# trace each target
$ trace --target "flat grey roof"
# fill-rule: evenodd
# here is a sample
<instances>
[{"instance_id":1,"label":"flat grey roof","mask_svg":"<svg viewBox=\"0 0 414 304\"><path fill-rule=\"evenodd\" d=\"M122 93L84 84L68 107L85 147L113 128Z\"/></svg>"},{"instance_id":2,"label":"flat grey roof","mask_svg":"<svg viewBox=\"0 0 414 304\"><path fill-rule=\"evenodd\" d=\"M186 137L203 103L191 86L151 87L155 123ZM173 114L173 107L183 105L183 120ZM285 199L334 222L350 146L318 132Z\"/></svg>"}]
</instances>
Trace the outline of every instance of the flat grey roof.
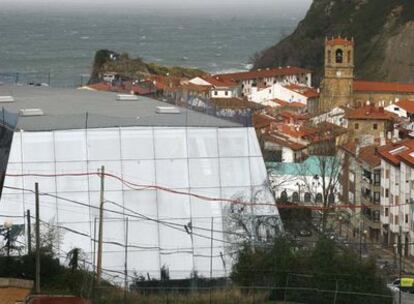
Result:
<instances>
[{"instance_id":1,"label":"flat grey roof","mask_svg":"<svg viewBox=\"0 0 414 304\"><path fill-rule=\"evenodd\" d=\"M20 109L29 108L40 108L44 111L44 116L18 117L17 128L29 131L38 131L91 128L139 126L184 127L242 127L240 124L195 111L180 108L180 114L156 114L156 106L171 106L170 104L138 95L138 100L132 101L116 101L118 93L108 92L99 92L82 89L67 89L11 85L0 85L0 96L13 96L15 101L10 103L0 103L0 106L9 112L18 113Z\"/></svg>"}]
</instances>

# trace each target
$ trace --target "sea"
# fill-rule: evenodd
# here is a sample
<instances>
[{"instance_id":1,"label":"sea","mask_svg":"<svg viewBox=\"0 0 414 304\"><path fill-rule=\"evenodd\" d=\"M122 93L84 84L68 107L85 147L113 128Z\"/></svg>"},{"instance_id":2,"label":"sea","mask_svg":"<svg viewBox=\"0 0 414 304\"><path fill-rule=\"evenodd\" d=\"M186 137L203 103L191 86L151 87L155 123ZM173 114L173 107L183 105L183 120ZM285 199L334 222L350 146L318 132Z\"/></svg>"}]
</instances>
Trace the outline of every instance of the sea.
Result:
<instances>
[{"instance_id":1,"label":"sea","mask_svg":"<svg viewBox=\"0 0 414 304\"><path fill-rule=\"evenodd\" d=\"M84 10L52 10L21 7L17 8L0 8L0 82L37 83L45 83L55 87L76 87L88 80L96 50L107 49L122 53L126 52L133 57L139 57L146 61L167 65L176 65L201 69L211 73L247 70L251 68L251 58L258 52L272 45L293 31L302 15L288 16L280 12L249 15L238 15L237 12L220 15L217 11L204 13L170 14L166 13L160 14L155 10L150 11L132 10L99 10L99 8Z\"/></svg>"}]
</instances>

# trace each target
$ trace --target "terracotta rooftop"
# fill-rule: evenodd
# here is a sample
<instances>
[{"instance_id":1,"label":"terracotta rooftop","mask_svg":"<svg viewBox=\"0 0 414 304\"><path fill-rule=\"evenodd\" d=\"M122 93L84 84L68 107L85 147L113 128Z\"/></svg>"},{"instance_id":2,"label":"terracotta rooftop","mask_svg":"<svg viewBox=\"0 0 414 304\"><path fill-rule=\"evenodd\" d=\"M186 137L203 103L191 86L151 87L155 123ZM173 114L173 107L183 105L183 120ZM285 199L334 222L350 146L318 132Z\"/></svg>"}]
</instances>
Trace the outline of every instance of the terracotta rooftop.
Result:
<instances>
[{"instance_id":1,"label":"terracotta rooftop","mask_svg":"<svg viewBox=\"0 0 414 304\"><path fill-rule=\"evenodd\" d=\"M222 88L223 87L237 87L238 85L236 82L229 78L220 76L221 75L216 75L214 76L208 76L202 77L202 78L213 86Z\"/></svg>"},{"instance_id":2,"label":"terracotta rooftop","mask_svg":"<svg viewBox=\"0 0 414 304\"><path fill-rule=\"evenodd\" d=\"M313 88L306 86L294 84L288 84L290 85L285 85L284 87L290 90L302 95L306 97L311 98L319 97L319 94L317 90Z\"/></svg>"},{"instance_id":3,"label":"terracotta rooftop","mask_svg":"<svg viewBox=\"0 0 414 304\"><path fill-rule=\"evenodd\" d=\"M329 45L333 46L336 45L341 45L345 46L352 45L354 44L353 40L349 40L345 38L337 37L339 38L330 38L332 39L327 38L326 40L326 44Z\"/></svg>"},{"instance_id":4,"label":"terracotta rooftop","mask_svg":"<svg viewBox=\"0 0 414 304\"><path fill-rule=\"evenodd\" d=\"M405 99L396 103L395 105L403 109L409 113L414 113L414 100Z\"/></svg>"},{"instance_id":5,"label":"terracotta rooftop","mask_svg":"<svg viewBox=\"0 0 414 304\"><path fill-rule=\"evenodd\" d=\"M355 80L353 83L353 90L359 92L390 92L397 93L414 94L414 83L406 83L384 82L379 82L369 81Z\"/></svg>"},{"instance_id":6,"label":"terracotta rooftop","mask_svg":"<svg viewBox=\"0 0 414 304\"><path fill-rule=\"evenodd\" d=\"M191 83L188 83L181 85L181 87L186 90L196 92L207 93L209 92L211 87L209 86L199 85Z\"/></svg>"},{"instance_id":7,"label":"terracotta rooftop","mask_svg":"<svg viewBox=\"0 0 414 304\"><path fill-rule=\"evenodd\" d=\"M233 73L224 74L216 75L221 77L231 79L235 81L248 80L252 79L265 78L279 76L283 76L303 74L311 73L311 71L307 69L296 67L281 67L277 68L260 69L252 71Z\"/></svg>"},{"instance_id":8,"label":"terracotta rooftop","mask_svg":"<svg viewBox=\"0 0 414 304\"><path fill-rule=\"evenodd\" d=\"M288 138L281 136L278 134L271 133L266 133L262 138L264 141L268 141L279 145L285 147L287 147L295 151L303 150L308 146L303 144L302 144L288 139Z\"/></svg>"},{"instance_id":9,"label":"terracotta rooftop","mask_svg":"<svg viewBox=\"0 0 414 304\"><path fill-rule=\"evenodd\" d=\"M277 120L273 117L269 115L265 114L254 114L253 117L253 126L257 129L266 128L264 127L269 127L271 123L276 121Z\"/></svg>"},{"instance_id":10,"label":"terracotta rooftop","mask_svg":"<svg viewBox=\"0 0 414 304\"><path fill-rule=\"evenodd\" d=\"M364 146L360 148L358 159L360 162L364 162L368 164L369 166L374 167L378 167L381 163L381 159L377 152L377 147L378 149L379 144L374 144L372 145ZM355 142L351 141L341 146L342 149L350 153L355 157L356 155L356 149L358 144Z\"/></svg>"},{"instance_id":11,"label":"terracotta rooftop","mask_svg":"<svg viewBox=\"0 0 414 304\"><path fill-rule=\"evenodd\" d=\"M282 119L286 121L288 120L292 121L305 121L309 119L308 115L306 113L306 115L291 111L285 110L278 113L276 114L277 118Z\"/></svg>"},{"instance_id":12,"label":"terracotta rooftop","mask_svg":"<svg viewBox=\"0 0 414 304\"><path fill-rule=\"evenodd\" d=\"M290 102L278 99L272 99L271 101L277 104L278 104L279 107L287 107L298 108L302 108L306 106L302 103L298 102Z\"/></svg>"},{"instance_id":13,"label":"terracotta rooftop","mask_svg":"<svg viewBox=\"0 0 414 304\"><path fill-rule=\"evenodd\" d=\"M219 108L234 109L245 109L247 108L255 110L262 109L265 107L261 105L260 104L248 101L244 99L234 97L232 98L212 98L211 101L215 106Z\"/></svg>"},{"instance_id":14,"label":"terracotta rooftop","mask_svg":"<svg viewBox=\"0 0 414 304\"><path fill-rule=\"evenodd\" d=\"M414 149L414 139L407 139L396 143L392 143L382 146L377 149L379 155L385 160L395 166L399 166L402 160L410 165L414 166L414 156L412 156Z\"/></svg>"},{"instance_id":15,"label":"terracotta rooftop","mask_svg":"<svg viewBox=\"0 0 414 304\"><path fill-rule=\"evenodd\" d=\"M345 116L346 119L355 120L393 120L398 117L397 116L397 115L387 111L382 107L376 107L373 105L369 105L371 106L365 106L357 108L346 113Z\"/></svg>"}]
</instances>

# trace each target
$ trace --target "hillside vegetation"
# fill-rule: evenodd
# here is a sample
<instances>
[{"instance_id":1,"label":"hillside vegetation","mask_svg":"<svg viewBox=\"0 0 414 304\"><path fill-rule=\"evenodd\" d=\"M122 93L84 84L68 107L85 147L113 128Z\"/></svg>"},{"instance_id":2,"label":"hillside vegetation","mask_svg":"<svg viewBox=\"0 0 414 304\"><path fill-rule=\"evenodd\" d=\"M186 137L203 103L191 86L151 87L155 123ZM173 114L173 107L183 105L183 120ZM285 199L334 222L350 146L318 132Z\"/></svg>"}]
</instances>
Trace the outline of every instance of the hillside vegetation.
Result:
<instances>
[{"instance_id":1,"label":"hillside vegetation","mask_svg":"<svg viewBox=\"0 0 414 304\"><path fill-rule=\"evenodd\" d=\"M173 67L165 66L154 63L146 63L140 58L131 58L127 53L119 54L109 50L98 50L95 55L91 77L88 83L95 83L101 81L100 76L101 75L106 72L115 72L126 78L135 79L140 79L150 75L155 75L191 78L206 74L205 72L197 69L178 67Z\"/></svg>"},{"instance_id":2,"label":"hillside vegetation","mask_svg":"<svg viewBox=\"0 0 414 304\"><path fill-rule=\"evenodd\" d=\"M362 79L394 81L414 81L414 1L410 0L314 0L304 19L298 25L293 33L275 45L257 54L254 59L254 68L261 68L288 65L296 65L306 67L315 71L315 83L319 82L321 78L323 65L323 50L325 37L337 36L354 37L356 49L355 55L356 77Z\"/></svg>"}]
</instances>

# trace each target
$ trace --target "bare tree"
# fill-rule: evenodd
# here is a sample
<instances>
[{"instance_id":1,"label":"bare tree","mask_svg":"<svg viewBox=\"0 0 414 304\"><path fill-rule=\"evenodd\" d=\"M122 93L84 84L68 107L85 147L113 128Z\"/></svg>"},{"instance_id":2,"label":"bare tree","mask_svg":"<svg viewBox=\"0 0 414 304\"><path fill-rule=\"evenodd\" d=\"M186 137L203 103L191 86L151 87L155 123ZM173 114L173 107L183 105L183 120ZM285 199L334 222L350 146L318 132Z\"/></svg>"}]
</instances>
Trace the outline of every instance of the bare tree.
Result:
<instances>
[{"instance_id":1,"label":"bare tree","mask_svg":"<svg viewBox=\"0 0 414 304\"><path fill-rule=\"evenodd\" d=\"M341 160L337 153L337 143L336 139L339 134L335 134L335 127L331 125L331 130L327 124L322 124L317 128L317 132L313 136L315 142L310 150L312 155L310 160L304 163L298 164L298 177L303 183L307 192L310 196L310 201L317 207L321 207L322 217L321 221L322 231L326 231L327 217L329 212L334 205L338 191L341 168Z\"/></svg>"}]
</instances>

